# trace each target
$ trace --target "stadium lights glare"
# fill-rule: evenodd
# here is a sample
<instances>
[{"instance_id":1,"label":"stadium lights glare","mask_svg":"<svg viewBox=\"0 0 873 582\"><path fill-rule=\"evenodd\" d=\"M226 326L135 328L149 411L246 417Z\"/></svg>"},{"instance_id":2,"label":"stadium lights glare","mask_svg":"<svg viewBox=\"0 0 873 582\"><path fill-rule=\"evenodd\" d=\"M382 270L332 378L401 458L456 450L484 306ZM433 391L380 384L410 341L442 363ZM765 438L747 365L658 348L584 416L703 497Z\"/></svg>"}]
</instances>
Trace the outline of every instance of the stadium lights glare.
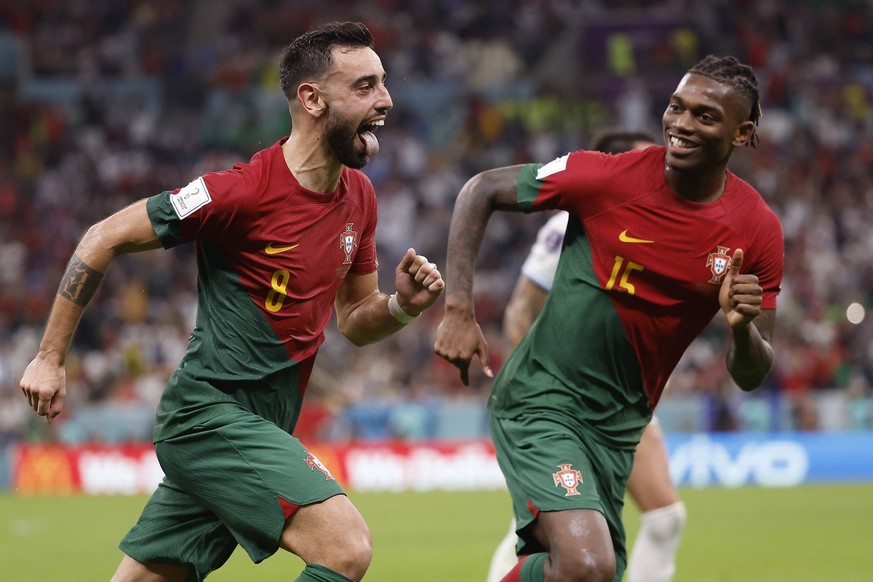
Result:
<instances>
[{"instance_id":1,"label":"stadium lights glare","mask_svg":"<svg viewBox=\"0 0 873 582\"><path fill-rule=\"evenodd\" d=\"M864 306L857 302L853 302L847 307L846 312L846 316L849 322L856 325L861 323L865 317L865 310Z\"/></svg>"}]
</instances>

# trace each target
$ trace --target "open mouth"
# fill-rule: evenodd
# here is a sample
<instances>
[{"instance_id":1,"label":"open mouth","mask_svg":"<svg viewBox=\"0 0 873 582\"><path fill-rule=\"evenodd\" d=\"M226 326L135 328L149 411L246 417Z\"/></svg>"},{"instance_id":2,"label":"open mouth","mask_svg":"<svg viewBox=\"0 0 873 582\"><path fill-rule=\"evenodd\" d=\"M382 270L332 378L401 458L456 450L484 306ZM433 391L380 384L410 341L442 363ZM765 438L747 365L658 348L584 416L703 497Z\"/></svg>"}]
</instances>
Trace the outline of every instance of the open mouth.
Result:
<instances>
[{"instance_id":1,"label":"open mouth","mask_svg":"<svg viewBox=\"0 0 873 582\"><path fill-rule=\"evenodd\" d=\"M686 149L693 149L699 147L699 145L686 139L680 137L674 136L670 136L669 140L671 145L675 148Z\"/></svg>"},{"instance_id":2,"label":"open mouth","mask_svg":"<svg viewBox=\"0 0 873 582\"><path fill-rule=\"evenodd\" d=\"M379 143L374 133L375 130L379 127L384 126L384 120L378 120L363 124L362 124L357 133L359 138L366 149L368 156L375 155L379 150Z\"/></svg>"}]
</instances>

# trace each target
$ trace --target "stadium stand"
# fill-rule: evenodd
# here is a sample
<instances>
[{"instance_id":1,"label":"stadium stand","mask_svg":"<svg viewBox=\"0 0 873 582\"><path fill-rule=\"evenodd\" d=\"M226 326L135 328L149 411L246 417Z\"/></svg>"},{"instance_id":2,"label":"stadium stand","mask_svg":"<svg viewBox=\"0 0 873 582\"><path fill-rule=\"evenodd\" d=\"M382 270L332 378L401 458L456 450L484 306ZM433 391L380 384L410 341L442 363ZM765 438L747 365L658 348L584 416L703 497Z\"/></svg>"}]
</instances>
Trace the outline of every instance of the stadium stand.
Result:
<instances>
[{"instance_id":1,"label":"stadium stand","mask_svg":"<svg viewBox=\"0 0 873 582\"><path fill-rule=\"evenodd\" d=\"M68 258L86 225L141 197L185 184L201 172L224 168L287 134L285 104L277 86L276 61L283 44L318 20L363 19L372 27L385 62L395 107L379 134L383 151L367 168L380 199L380 257L390 263L402 255L408 240L441 266L453 198L467 177L487 167L532 160L545 161L586 144L594 131L608 126L659 131L660 113L677 74L708 52L734 54L756 67L764 93L759 150L735 156L734 172L755 184L784 222L786 241L786 271L776 330L776 366L765 387L749 396L733 388L722 364L724 330L717 320L690 349L673 376L659 413L666 431L873 429L873 318L860 316L873 305L873 69L873 6L870 2L630 1L411 2L398 0L322 2L132 0L123 2L41 0L3 3L0 16L0 445L33 438L71 442L146 440L163 381L184 350L194 315L193 249L187 248L117 261L80 326L68 366L69 390L65 412L48 432L28 410L16 384L38 341L44 320ZM450 438L487 435L483 404L489 385L481 374L463 388L452 368L431 354L438 308L410 326L416 330L362 350L331 336L320 355L300 436L319 439ZM477 313L492 344L494 368L504 359L499 343L501 314L527 249L546 216L510 217L493 223L479 262L485 268L477 282Z\"/></svg>"}]
</instances>

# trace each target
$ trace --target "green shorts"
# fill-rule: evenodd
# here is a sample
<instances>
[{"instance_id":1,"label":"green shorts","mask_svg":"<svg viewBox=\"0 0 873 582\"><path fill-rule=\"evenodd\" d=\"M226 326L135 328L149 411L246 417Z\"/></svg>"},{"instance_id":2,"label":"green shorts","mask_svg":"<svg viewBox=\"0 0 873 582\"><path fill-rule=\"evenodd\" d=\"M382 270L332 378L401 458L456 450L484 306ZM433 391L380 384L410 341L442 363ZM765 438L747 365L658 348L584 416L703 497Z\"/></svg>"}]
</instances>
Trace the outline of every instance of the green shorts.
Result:
<instances>
[{"instance_id":1,"label":"green shorts","mask_svg":"<svg viewBox=\"0 0 873 582\"><path fill-rule=\"evenodd\" d=\"M141 562L186 565L194 567L191 580L198 581L225 562L239 543L255 563L260 562L276 552L285 522L299 507L322 501L344 492L326 468L298 440L268 421L241 408L210 420L189 433L156 443L155 449L165 477L145 507L139 520L119 544L124 553Z\"/></svg>"},{"instance_id":2,"label":"green shorts","mask_svg":"<svg viewBox=\"0 0 873 582\"><path fill-rule=\"evenodd\" d=\"M513 419L503 419L491 415L491 430L498 462L506 480L513 504L519 539L517 551L520 556L546 550L530 534L532 525L541 511L589 509L601 512L607 519L615 551L618 581L626 566L626 549L622 513L626 483L632 468L634 451L607 447L582 434L581 427L567 419L542 415L526 415Z\"/></svg>"}]
</instances>

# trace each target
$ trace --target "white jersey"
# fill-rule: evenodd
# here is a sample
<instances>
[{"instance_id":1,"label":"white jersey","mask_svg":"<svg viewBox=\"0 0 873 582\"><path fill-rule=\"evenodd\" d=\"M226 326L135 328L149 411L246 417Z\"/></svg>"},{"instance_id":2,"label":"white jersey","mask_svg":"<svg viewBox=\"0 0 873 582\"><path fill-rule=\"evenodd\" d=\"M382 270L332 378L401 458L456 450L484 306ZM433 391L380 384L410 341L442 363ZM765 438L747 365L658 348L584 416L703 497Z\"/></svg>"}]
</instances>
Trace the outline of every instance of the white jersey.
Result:
<instances>
[{"instance_id":1,"label":"white jersey","mask_svg":"<svg viewBox=\"0 0 873 582\"><path fill-rule=\"evenodd\" d=\"M536 284L546 291L550 291L555 275L569 216L567 212L561 211L550 218L539 230L535 241L528 256L522 266L521 272Z\"/></svg>"}]
</instances>

